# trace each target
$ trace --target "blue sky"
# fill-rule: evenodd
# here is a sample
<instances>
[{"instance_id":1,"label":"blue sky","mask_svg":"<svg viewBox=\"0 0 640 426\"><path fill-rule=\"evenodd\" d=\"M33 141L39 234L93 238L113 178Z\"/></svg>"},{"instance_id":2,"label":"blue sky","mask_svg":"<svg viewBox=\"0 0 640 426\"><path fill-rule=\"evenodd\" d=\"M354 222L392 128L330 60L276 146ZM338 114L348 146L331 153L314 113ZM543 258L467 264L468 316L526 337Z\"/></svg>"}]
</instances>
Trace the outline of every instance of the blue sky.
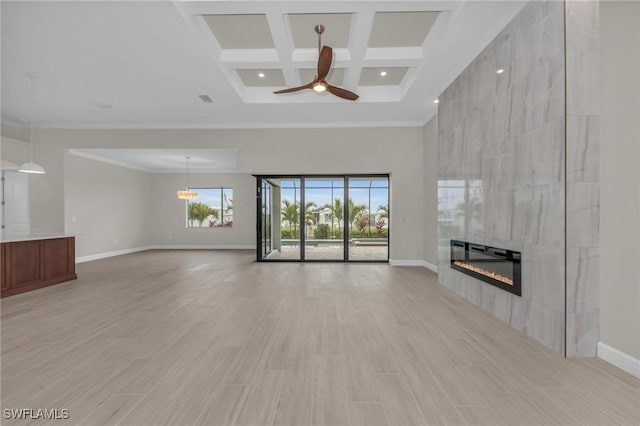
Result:
<instances>
[{"instance_id":1,"label":"blue sky","mask_svg":"<svg viewBox=\"0 0 640 426\"><path fill-rule=\"evenodd\" d=\"M371 212L377 211L379 206L388 204L388 182L386 178L368 179L354 179L349 179L349 197L357 204L369 205L369 188L371 185ZM344 201L344 184L342 179L322 179L314 178L305 180L306 193L305 196L305 202L313 202L320 207L328 204L332 204L332 192L334 199L338 198ZM281 198L294 202L294 190L295 192L295 200L300 202L300 184L299 180L281 180L282 193Z\"/></svg>"},{"instance_id":2,"label":"blue sky","mask_svg":"<svg viewBox=\"0 0 640 426\"><path fill-rule=\"evenodd\" d=\"M220 188L190 188L198 193L198 197L191 202L201 202L211 207L215 208L220 209L221 205L221 195ZM229 188L224 188L224 193L227 197L228 200L233 201L233 189ZM227 204L225 202L223 207L227 208Z\"/></svg>"}]
</instances>

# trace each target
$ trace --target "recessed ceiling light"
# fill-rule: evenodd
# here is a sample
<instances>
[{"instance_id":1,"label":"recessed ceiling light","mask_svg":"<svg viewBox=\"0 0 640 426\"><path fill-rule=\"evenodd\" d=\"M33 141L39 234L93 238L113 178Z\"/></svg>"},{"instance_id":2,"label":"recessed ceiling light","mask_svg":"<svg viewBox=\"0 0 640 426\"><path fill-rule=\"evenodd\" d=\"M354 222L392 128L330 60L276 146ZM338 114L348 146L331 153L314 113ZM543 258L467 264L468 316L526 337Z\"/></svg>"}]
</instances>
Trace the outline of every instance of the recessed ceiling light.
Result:
<instances>
[{"instance_id":1,"label":"recessed ceiling light","mask_svg":"<svg viewBox=\"0 0 640 426\"><path fill-rule=\"evenodd\" d=\"M381 76L383 77L387 75L387 72L385 71L381 71L380 73L380 77Z\"/></svg>"},{"instance_id":2,"label":"recessed ceiling light","mask_svg":"<svg viewBox=\"0 0 640 426\"><path fill-rule=\"evenodd\" d=\"M259 74L258 72L258 77L260 78L264 78L265 76L265 74L261 72Z\"/></svg>"},{"instance_id":3,"label":"recessed ceiling light","mask_svg":"<svg viewBox=\"0 0 640 426\"><path fill-rule=\"evenodd\" d=\"M433 102L434 104L438 104L439 103L439 99L435 99Z\"/></svg>"},{"instance_id":4,"label":"recessed ceiling light","mask_svg":"<svg viewBox=\"0 0 640 426\"><path fill-rule=\"evenodd\" d=\"M500 74L504 72L504 69L499 69L495 72L498 74Z\"/></svg>"}]
</instances>

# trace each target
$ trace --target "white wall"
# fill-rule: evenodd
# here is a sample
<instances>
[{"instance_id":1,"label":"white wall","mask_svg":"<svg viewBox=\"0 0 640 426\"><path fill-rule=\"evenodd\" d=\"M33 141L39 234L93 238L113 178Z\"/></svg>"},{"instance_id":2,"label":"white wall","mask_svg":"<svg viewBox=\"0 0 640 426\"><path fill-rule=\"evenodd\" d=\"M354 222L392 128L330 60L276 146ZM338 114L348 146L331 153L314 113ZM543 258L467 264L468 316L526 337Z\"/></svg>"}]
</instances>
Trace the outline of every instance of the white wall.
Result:
<instances>
[{"instance_id":1,"label":"white wall","mask_svg":"<svg viewBox=\"0 0 640 426\"><path fill-rule=\"evenodd\" d=\"M30 233L30 204L29 195L30 179L32 176L11 170L3 171L4 180L3 207L0 211L2 215L0 222L5 225L4 233L7 235L15 233ZM28 156L27 152L28 148L27 144L20 140L3 135L0 141L0 158L2 162L7 161L18 166L27 160Z\"/></svg>"},{"instance_id":2,"label":"white wall","mask_svg":"<svg viewBox=\"0 0 640 426\"><path fill-rule=\"evenodd\" d=\"M177 199L176 191L184 187L185 183L185 174L154 174L153 178L151 196L151 205L153 213L150 218L149 225L150 239L152 245L175 246L229 247L234 248L254 248L256 240L256 182L254 177L248 174L192 174L189 179L191 187L228 187L233 188L233 216L234 222L232 227L198 228L186 228L186 210L185 201Z\"/></svg>"},{"instance_id":3,"label":"white wall","mask_svg":"<svg viewBox=\"0 0 640 426\"><path fill-rule=\"evenodd\" d=\"M367 128L363 129L309 129L221 130L181 131L178 136L174 131L154 132L154 147L167 147L179 140L187 147L236 148L238 152L238 172L247 175L253 174L338 173L391 173L391 259L396 259L421 261L422 257L422 236L424 219L422 213L422 128ZM247 188L245 193L233 192L237 200L253 197L247 204L251 216L241 216L233 219L248 224L247 233L229 235L229 244L243 244L248 241L255 245L255 181L237 177L240 188ZM212 244L210 234L182 230L180 235L175 228L171 233L174 244ZM128 132L126 136L116 139L129 147L142 147L150 134L145 132ZM161 178L166 183L156 188L156 192L173 193L180 179L171 182L166 178ZM247 214L241 206L237 204L234 211L234 216ZM100 132L93 135L95 143L101 144L104 133ZM225 230L214 230L221 239ZM158 242L167 241L165 237Z\"/></svg>"},{"instance_id":4,"label":"white wall","mask_svg":"<svg viewBox=\"0 0 640 426\"><path fill-rule=\"evenodd\" d=\"M30 181L31 233L61 233L65 231L64 206L65 193L64 166L65 155L64 150L65 134L61 130L53 133L45 131L36 131L34 139L36 143L34 147L34 161L44 167L46 171L45 175L31 176Z\"/></svg>"},{"instance_id":5,"label":"white wall","mask_svg":"<svg viewBox=\"0 0 640 426\"><path fill-rule=\"evenodd\" d=\"M423 206L424 214L423 260L432 265L437 266L438 262L437 209L438 211L437 188L438 158L437 129L437 115L423 127L423 192L424 202Z\"/></svg>"},{"instance_id":6,"label":"white wall","mask_svg":"<svg viewBox=\"0 0 640 426\"><path fill-rule=\"evenodd\" d=\"M29 175L12 170L2 170L2 177L3 181L2 200L3 204L1 209L2 213L2 218L0 221L4 226L3 230L5 235L30 233L30 215L29 211L30 207L29 198Z\"/></svg>"},{"instance_id":7,"label":"white wall","mask_svg":"<svg viewBox=\"0 0 640 426\"><path fill-rule=\"evenodd\" d=\"M61 143L63 139L58 131L49 144L49 136L54 134L47 132L34 132L34 161L43 166L48 173L44 175L29 175L30 233L64 233L64 187L63 183L64 175L64 157ZM30 147L24 131L2 127L2 158L13 162L19 165L29 160L29 151Z\"/></svg>"},{"instance_id":8,"label":"white wall","mask_svg":"<svg viewBox=\"0 0 640 426\"><path fill-rule=\"evenodd\" d=\"M640 2L600 2L602 101L601 126L601 182L601 205L600 228L601 260L600 268L601 298L600 329L602 342L636 359L640 359L640 130Z\"/></svg>"},{"instance_id":9,"label":"white wall","mask_svg":"<svg viewBox=\"0 0 640 426\"><path fill-rule=\"evenodd\" d=\"M151 202L152 174L75 156L67 153L64 180L65 201L64 206L65 232L76 236L76 257L82 257L149 246L150 241L150 223L156 212Z\"/></svg>"},{"instance_id":10,"label":"white wall","mask_svg":"<svg viewBox=\"0 0 640 426\"><path fill-rule=\"evenodd\" d=\"M48 157L35 156L47 170L37 188L31 205L40 211L31 222L38 232L58 232L65 229L65 191L64 167L65 151L72 148L174 148L179 145L188 148L230 148L239 150L237 173L246 175L242 182L248 186L249 174L342 173L391 173L391 259L422 262L424 222L423 207L423 176L422 172L423 144L422 127L409 128L286 129L193 130L37 130L36 137L40 142L36 151ZM174 241L198 245L209 239L208 234L178 234L170 232ZM251 204L251 216L244 219L251 223L246 235L234 234L228 241L232 244L246 241L249 234L255 235L255 206ZM168 193L177 190L169 178L160 176L153 192ZM158 227L151 230L152 240L156 242ZM234 194L235 198L249 196L249 193ZM234 215L243 215L239 205ZM250 196L255 196L255 187L251 186ZM166 236L157 241L167 241ZM169 202L174 202L174 193Z\"/></svg>"}]
</instances>

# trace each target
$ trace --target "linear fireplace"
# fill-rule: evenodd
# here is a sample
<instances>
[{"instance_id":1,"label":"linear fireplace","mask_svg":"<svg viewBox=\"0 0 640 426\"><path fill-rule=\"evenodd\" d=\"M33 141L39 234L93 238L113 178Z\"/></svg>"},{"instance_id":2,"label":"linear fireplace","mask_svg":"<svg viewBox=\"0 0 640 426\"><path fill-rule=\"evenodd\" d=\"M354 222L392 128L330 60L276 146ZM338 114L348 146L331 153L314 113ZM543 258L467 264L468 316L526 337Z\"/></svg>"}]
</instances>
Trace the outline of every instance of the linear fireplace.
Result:
<instances>
[{"instance_id":1,"label":"linear fireplace","mask_svg":"<svg viewBox=\"0 0 640 426\"><path fill-rule=\"evenodd\" d=\"M451 252L451 268L471 276L519 296L521 296L521 253L509 250L482 245L456 240L451 240L450 244Z\"/></svg>"}]
</instances>

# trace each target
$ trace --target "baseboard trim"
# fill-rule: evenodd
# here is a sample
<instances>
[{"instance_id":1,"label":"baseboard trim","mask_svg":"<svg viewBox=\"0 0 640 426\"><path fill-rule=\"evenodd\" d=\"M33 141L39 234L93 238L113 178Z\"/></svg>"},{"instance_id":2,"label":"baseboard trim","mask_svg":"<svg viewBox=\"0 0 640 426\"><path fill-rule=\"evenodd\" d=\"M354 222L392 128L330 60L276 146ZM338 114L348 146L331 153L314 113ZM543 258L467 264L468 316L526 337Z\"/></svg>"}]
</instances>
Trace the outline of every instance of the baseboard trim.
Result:
<instances>
[{"instance_id":1,"label":"baseboard trim","mask_svg":"<svg viewBox=\"0 0 640 426\"><path fill-rule=\"evenodd\" d=\"M423 262L422 260L400 259L390 259L388 263L392 266L423 266Z\"/></svg>"},{"instance_id":2,"label":"baseboard trim","mask_svg":"<svg viewBox=\"0 0 640 426\"><path fill-rule=\"evenodd\" d=\"M255 250L257 246L253 245L226 245L214 244L212 245L152 245L148 247L148 249L161 250Z\"/></svg>"},{"instance_id":3,"label":"baseboard trim","mask_svg":"<svg viewBox=\"0 0 640 426\"><path fill-rule=\"evenodd\" d=\"M640 379L640 359L637 359L621 351L602 342L598 342L597 349L597 356L607 362Z\"/></svg>"},{"instance_id":4,"label":"baseboard trim","mask_svg":"<svg viewBox=\"0 0 640 426\"><path fill-rule=\"evenodd\" d=\"M76 257L76 263L81 263L108 258L123 255L150 250L255 250L255 245L150 245L146 246L133 248L114 251L101 253L85 256Z\"/></svg>"},{"instance_id":5,"label":"baseboard trim","mask_svg":"<svg viewBox=\"0 0 640 426\"><path fill-rule=\"evenodd\" d=\"M430 263L426 261L423 261L423 266L428 269L437 274L438 272L438 266Z\"/></svg>"},{"instance_id":6,"label":"baseboard trim","mask_svg":"<svg viewBox=\"0 0 640 426\"><path fill-rule=\"evenodd\" d=\"M437 265L432 264L423 260L399 259L390 259L388 263L392 266L420 266L430 270L437 273L438 269Z\"/></svg>"},{"instance_id":7,"label":"baseboard trim","mask_svg":"<svg viewBox=\"0 0 640 426\"><path fill-rule=\"evenodd\" d=\"M123 255L128 254L149 250L151 246L144 246L140 247L118 250L109 252L105 252L91 255L76 257L75 262L78 263L82 263L101 259Z\"/></svg>"}]
</instances>

